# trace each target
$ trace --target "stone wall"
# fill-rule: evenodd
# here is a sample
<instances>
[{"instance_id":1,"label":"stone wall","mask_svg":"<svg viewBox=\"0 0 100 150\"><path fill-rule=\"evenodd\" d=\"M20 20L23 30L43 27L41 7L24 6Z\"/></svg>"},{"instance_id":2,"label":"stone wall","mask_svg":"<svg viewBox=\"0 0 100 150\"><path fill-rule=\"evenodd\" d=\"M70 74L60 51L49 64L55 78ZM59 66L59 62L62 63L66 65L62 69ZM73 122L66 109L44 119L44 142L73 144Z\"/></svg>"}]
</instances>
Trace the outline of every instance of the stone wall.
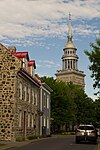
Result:
<instances>
[{"instance_id":1,"label":"stone wall","mask_svg":"<svg viewBox=\"0 0 100 150\"><path fill-rule=\"evenodd\" d=\"M38 116L39 98L39 89L40 91L39 87L38 87L27 79L27 78L20 75L20 73L17 77L17 86L16 90L17 88L16 99L16 117L15 124L16 124L15 128L16 132L15 131L16 135L16 138L21 137L26 138L30 136L39 136L39 120ZM23 88L22 95L22 99L19 98L19 86L20 82L22 85L22 90ZM37 94L37 104L35 103L33 103L33 98L32 93L34 90L34 94ZM19 128L19 113L21 110L22 117L21 121L21 125ZM28 114L30 114L30 125L28 128ZM30 103L29 101L28 92L28 88L30 88ZM26 87L26 99L25 101L25 96L24 87ZM32 124L32 116L33 118L33 127Z\"/></svg>"},{"instance_id":2,"label":"stone wall","mask_svg":"<svg viewBox=\"0 0 100 150\"><path fill-rule=\"evenodd\" d=\"M15 91L16 77L18 70L19 69L21 65L21 61L20 61L7 50L4 46L0 44L0 140L13 140L15 139L13 129L14 125L15 103Z\"/></svg>"},{"instance_id":3,"label":"stone wall","mask_svg":"<svg viewBox=\"0 0 100 150\"><path fill-rule=\"evenodd\" d=\"M1 44L0 45L0 140L11 140L13 141L20 137L25 138L29 136L33 136L36 135L36 137L39 133L39 121L38 123L39 118L38 114L39 98L39 87L32 82L30 80L18 73L22 66L22 61L13 55L11 53L8 49ZM32 91L37 94L37 105L32 103L32 99L33 99L32 95ZM22 84L22 99L19 98L20 91L19 90L19 86L21 82ZM24 98L25 96L24 88L26 85L26 94L27 98L25 102ZM30 87L30 104L29 102L28 91L28 87ZM28 128L28 114L30 114L30 125ZM19 121L20 113L21 111L21 126L19 126ZM32 117L34 117L33 119L32 121Z\"/></svg>"}]
</instances>

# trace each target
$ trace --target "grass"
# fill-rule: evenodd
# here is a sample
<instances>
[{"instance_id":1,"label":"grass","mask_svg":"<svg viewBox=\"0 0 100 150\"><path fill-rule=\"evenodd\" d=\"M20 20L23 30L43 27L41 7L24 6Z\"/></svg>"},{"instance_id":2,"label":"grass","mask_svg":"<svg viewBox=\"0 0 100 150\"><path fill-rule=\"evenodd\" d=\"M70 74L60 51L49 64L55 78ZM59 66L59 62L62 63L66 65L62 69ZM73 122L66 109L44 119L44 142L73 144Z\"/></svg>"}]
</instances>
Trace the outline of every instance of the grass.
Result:
<instances>
[{"instance_id":1,"label":"grass","mask_svg":"<svg viewBox=\"0 0 100 150\"><path fill-rule=\"evenodd\" d=\"M61 132L56 132L53 134L64 135L74 135L76 133L74 132L69 132L59 131Z\"/></svg>"}]
</instances>

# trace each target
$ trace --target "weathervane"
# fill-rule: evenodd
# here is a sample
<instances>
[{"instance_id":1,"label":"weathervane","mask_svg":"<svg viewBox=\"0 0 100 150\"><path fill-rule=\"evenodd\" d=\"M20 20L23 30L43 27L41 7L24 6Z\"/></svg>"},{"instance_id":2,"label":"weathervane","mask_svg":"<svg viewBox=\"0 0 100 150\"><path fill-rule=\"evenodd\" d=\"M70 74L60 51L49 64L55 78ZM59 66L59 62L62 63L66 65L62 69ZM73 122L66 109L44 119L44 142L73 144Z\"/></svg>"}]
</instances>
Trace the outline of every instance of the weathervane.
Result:
<instances>
[{"instance_id":1,"label":"weathervane","mask_svg":"<svg viewBox=\"0 0 100 150\"><path fill-rule=\"evenodd\" d=\"M71 13L69 11L69 20L71 20Z\"/></svg>"}]
</instances>

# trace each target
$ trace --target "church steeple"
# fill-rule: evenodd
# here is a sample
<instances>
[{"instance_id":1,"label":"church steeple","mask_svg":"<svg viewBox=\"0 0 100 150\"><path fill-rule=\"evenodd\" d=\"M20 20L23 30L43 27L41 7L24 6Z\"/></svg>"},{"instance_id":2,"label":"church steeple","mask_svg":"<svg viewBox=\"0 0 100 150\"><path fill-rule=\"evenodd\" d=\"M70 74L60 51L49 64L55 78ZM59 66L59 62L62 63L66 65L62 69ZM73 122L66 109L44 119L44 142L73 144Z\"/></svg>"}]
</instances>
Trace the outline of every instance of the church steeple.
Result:
<instances>
[{"instance_id":1,"label":"church steeple","mask_svg":"<svg viewBox=\"0 0 100 150\"><path fill-rule=\"evenodd\" d=\"M73 44L72 37L72 32L71 19L71 15L69 12L69 16L68 31L68 37L67 35L68 39L66 46L65 44L63 51L64 49L64 55L62 57L62 69L65 70L78 70L77 64L78 62L78 56L76 54L76 50L77 50L75 45Z\"/></svg>"},{"instance_id":2,"label":"church steeple","mask_svg":"<svg viewBox=\"0 0 100 150\"><path fill-rule=\"evenodd\" d=\"M68 31L68 42L72 42L72 33L71 20L71 14L69 12L69 18Z\"/></svg>"},{"instance_id":3,"label":"church steeple","mask_svg":"<svg viewBox=\"0 0 100 150\"><path fill-rule=\"evenodd\" d=\"M68 23L67 42L63 49L64 53L62 57L62 68L61 70L57 70L56 74L54 75L56 75L56 79L59 81L60 79L60 81L64 81L65 83L69 83L71 82L76 85L78 85L84 89L85 85L84 80L85 75L83 71L79 71L78 68L78 57L76 53L77 49L75 45L73 43L72 37L73 39L72 32L71 16L70 12L69 14Z\"/></svg>"},{"instance_id":4,"label":"church steeple","mask_svg":"<svg viewBox=\"0 0 100 150\"><path fill-rule=\"evenodd\" d=\"M64 47L64 49L68 48L66 49L71 48L76 49L76 47L73 43L72 38L72 31L71 18L71 14L69 12L69 16L68 29L68 37L67 35L68 39L67 43Z\"/></svg>"}]
</instances>

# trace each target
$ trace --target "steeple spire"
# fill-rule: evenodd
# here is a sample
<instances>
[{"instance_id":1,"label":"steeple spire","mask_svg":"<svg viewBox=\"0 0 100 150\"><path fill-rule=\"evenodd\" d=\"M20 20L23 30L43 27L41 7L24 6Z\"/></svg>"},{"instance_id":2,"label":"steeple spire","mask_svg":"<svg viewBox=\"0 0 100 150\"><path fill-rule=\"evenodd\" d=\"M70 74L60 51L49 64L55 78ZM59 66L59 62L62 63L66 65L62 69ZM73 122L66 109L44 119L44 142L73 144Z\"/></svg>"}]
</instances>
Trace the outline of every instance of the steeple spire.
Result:
<instances>
[{"instance_id":1,"label":"steeple spire","mask_svg":"<svg viewBox=\"0 0 100 150\"><path fill-rule=\"evenodd\" d=\"M68 34L67 39L68 37L67 43L64 47L65 52L66 50L67 48L67 50L71 48L72 49L73 49L77 50L75 45L73 43L72 39L73 35L72 37L72 32L71 19L71 14L69 13L68 21L69 19L68 26Z\"/></svg>"},{"instance_id":2,"label":"steeple spire","mask_svg":"<svg viewBox=\"0 0 100 150\"><path fill-rule=\"evenodd\" d=\"M71 20L71 15L69 11L69 18L68 31L68 42L72 42L72 33Z\"/></svg>"}]
</instances>

